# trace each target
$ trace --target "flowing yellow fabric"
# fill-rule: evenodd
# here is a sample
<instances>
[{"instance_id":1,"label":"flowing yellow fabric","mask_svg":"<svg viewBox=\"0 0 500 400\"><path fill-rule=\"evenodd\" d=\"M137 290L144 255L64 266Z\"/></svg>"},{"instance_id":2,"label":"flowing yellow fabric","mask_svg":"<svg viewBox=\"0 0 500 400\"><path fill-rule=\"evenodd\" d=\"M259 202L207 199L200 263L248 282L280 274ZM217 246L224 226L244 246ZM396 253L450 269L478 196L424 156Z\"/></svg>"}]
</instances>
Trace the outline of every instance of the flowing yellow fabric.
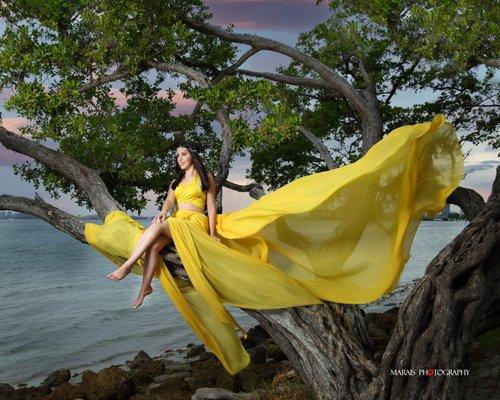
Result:
<instances>
[{"instance_id":1,"label":"flowing yellow fabric","mask_svg":"<svg viewBox=\"0 0 500 400\"><path fill-rule=\"evenodd\" d=\"M266 195L243 209L217 215L216 227L222 243L208 235L208 218L199 212L180 210L167 219L174 243L193 286L174 281L162 260L156 271L156 276L173 302L200 339L221 361L228 372L233 374L248 366L249 358L237 335L239 326L222 304L251 309L271 309L320 303L324 300L341 303L358 304L371 302L394 289L407 260L414 235L424 213L433 217L442 210L450 193L459 185L464 171L462 151L452 125L446 122L444 115L437 115L431 122L401 127L392 131L376 144L357 162L343 167L302 177ZM125 213L115 210L108 214L103 225L86 224L85 233L88 243L119 265L130 255L144 228ZM142 258L132 272L142 274Z\"/></svg>"}]
</instances>

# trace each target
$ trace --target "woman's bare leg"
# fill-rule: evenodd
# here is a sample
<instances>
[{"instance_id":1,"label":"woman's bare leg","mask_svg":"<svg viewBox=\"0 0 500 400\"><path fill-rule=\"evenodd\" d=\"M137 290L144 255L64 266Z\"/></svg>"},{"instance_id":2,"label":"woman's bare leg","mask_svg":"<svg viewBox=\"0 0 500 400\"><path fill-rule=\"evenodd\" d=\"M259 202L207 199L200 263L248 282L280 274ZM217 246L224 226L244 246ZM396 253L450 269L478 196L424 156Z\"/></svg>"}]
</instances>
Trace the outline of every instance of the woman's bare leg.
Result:
<instances>
[{"instance_id":1,"label":"woman's bare leg","mask_svg":"<svg viewBox=\"0 0 500 400\"><path fill-rule=\"evenodd\" d=\"M160 234L164 235L171 238L171 234L168 225L168 221L163 221L163 222L151 225L146 229L142 235L141 240L139 240L132 254L125 263L120 266L117 270L107 275L108 279L115 280L121 280L129 273L133 265L141 256L154 242Z\"/></svg>"},{"instance_id":2,"label":"woman's bare leg","mask_svg":"<svg viewBox=\"0 0 500 400\"><path fill-rule=\"evenodd\" d=\"M159 253L164 246L169 243L172 239L164 235L160 235L156 240L150 247L146 252L145 262L143 274L143 278L141 288L139 293L135 301L132 306L136 310L142 303L145 297L150 294L153 290L150 285L154 275L155 268L157 265L160 257Z\"/></svg>"}]
</instances>

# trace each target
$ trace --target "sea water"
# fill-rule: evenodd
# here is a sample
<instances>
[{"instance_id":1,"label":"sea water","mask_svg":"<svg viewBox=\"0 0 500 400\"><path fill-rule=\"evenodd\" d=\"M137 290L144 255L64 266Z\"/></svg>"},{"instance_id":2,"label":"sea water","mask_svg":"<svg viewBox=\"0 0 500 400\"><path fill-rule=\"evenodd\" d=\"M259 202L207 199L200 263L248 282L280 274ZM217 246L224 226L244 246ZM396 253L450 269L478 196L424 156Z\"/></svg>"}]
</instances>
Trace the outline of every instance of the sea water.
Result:
<instances>
[{"instance_id":1,"label":"sea water","mask_svg":"<svg viewBox=\"0 0 500 400\"><path fill-rule=\"evenodd\" d=\"M141 277L133 274L121 281L110 281L105 276L116 268L113 264L90 247L57 230L46 222L36 219L0 220L0 381L14 384L25 382L29 385L37 385L51 372L60 368L68 368L75 372L91 369L95 371L112 364L119 364L133 357L141 349L152 355L157 355L168 349L183 347L190 342L200 343L189 327L174 307L156 279L152 283L154 291L136 311L131 306L140 288ZM404 285L423 275L426 266L466 225L466 221L422 221L413 242L410 259L406 265L399 284ZM243 327L248 328L256 324L254 319L237 308L228 308ZM149 227L150 221L145 220L142 224Z\"/></svg>"}]
</instances>

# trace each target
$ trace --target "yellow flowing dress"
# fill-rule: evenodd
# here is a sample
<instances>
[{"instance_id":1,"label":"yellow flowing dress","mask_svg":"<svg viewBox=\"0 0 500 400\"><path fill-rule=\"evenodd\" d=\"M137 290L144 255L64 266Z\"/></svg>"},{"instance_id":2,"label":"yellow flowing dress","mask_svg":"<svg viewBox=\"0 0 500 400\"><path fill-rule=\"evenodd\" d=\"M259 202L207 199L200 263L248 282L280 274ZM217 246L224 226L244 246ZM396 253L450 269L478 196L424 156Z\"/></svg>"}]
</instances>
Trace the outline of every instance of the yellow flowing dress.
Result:
<instances>
[{"instance_id":1,"label":"yellow flowing dress","mask_svg":"<svg viewBox=\"0 0 500 400\"><path fill-rule=\"evenodd\" d=\"M221 243L209 235L207 217L199 212L181 209L167 219L175 245L192 285L174 279L162 259L154 274L174 304L199 338L219 359L229 373L234 374L248 366L249 356L241 344L237 331L244 331L225 308L224 304L250 309L269 309L316 304L326 301L354 304L370 303L395 288L407 260L414 235L424 213L433 218L446 206L446 199L459 184L464 173L463 156L458 139L452 126L443 115L436 115L431 122L399 127L388 134L356 162L346 166L301 177L266 195L242 209L217 215L216 227ZM89 244L119 266L129 257L145 227L120 210L114 210L107 215L103 225L85 223L85 235ZM139 259L131 271L142 276L143 259Z\"/></svg>"}]
</instances>

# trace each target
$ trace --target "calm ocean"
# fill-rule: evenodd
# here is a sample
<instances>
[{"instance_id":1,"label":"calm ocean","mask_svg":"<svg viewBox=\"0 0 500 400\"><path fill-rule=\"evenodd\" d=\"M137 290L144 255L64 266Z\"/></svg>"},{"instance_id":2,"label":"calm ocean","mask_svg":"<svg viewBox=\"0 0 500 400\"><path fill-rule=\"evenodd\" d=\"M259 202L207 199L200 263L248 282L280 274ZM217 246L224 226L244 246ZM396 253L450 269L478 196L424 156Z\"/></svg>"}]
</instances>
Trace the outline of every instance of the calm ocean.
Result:
<instances>
[{"instance_id":1,"label":"calm ocean","mask_svg":"<svg viewBox=\"0 0 500 400\"><path fill-rule=\"evenodd\" d=\"M61 368L70 368L74 373L87 369L95 370L130 359L141 349L153 356L168 348L182 347L191 342L200 343L172 304L157 280L153 280L153 292L137 311L130 308L139 290L141 277L132 274L125 280L116 282L106 279L106 275L114 269L114 265L88 246L80 243L41 220L31 219L0 220L0 382L38 384L52 371ZM415 237L409 261L399 284L407 283L421 276L430 260L466 226L465 221L422 221ZM256 323L253 319L238 309L228 308L246 329ZM142 225L148 226L150 221L141 220Z\"/></svg>"}]
</instances>

